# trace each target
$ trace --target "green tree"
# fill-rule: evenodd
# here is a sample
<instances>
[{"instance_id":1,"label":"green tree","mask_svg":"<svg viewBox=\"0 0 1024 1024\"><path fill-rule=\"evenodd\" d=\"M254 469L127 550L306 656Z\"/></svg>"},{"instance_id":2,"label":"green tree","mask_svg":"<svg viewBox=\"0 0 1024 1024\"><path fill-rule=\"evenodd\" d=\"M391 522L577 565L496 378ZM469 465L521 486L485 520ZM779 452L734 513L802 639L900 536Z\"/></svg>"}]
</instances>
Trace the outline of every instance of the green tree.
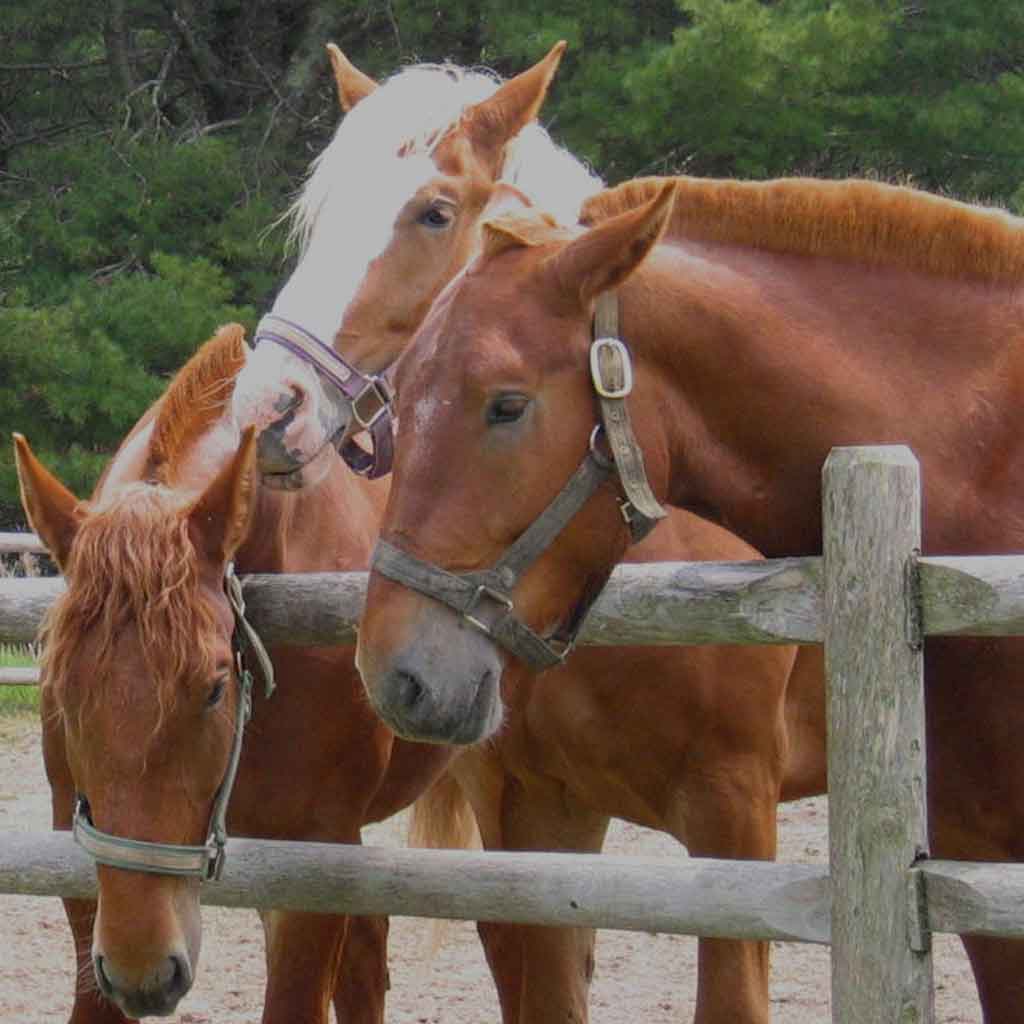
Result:
<instances>
[{"instance_id":1,"label":"green tree","mask_svg":"<svg viewBox=\"0 0 1024 1024\"><path fill-rule=\"evenodd\" d=\"M761 177L802 172L821 175L870 174L910 179L922 187L1007 202L1021 184L1019 153L1024 142L1024 6L942 0L914 6L891 0L781 0L770 5L752 0L681 0L687 23L627 74L626 88L632 102L616 138L657 171L683 169L691 173Z\"/></svg>"},{"instance_id":2,"label":"green tree","mask_svg":"<svg viewBox=\"0 0 1024 1024\"><path fill-rule=\"evenodd\" d=\"M412 60L450 60L511 75L538 58L559 38L570 43L543 115L553 134L614 183L638 174L673 173L749 177L802 173L824 176L877 175L1024 210L1024 5L971 0L645 0L624 4L601 0L454 0L301 0L107 0L5 0L0 43L0 437L20 429L80 492L86 492L121 437L193 348L229 318L252 325L288 271L281 231L268 230L284 210L310 161L325 146L340 116L323 47L332 39L364 70L380 78ZM10 445L0 443L0 523L19 519Z\"/></svg>"}]
</instances>

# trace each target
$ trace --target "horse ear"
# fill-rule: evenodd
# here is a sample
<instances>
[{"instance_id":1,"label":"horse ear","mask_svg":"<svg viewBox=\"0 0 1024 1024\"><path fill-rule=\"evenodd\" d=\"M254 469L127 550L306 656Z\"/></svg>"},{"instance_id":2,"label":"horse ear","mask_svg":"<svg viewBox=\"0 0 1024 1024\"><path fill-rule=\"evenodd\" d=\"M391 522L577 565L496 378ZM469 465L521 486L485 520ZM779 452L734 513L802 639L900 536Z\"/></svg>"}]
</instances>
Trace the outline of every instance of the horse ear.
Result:
<instances>
[{"instance_id":1,"label":"horse ear","mask_svg":"<svg viewBox=\"0 0 1024 1024\"><path fill-rule=\"evenodd\" d=\"M557 222L547 213L529 206L524 215L509 214L488 219L482 226L482 255L488 259L501 253L508 249L535 246L551 239L552 230L557 228Z\"/></svg>"},{"instance_id":2,"label":"horse ear","mask_svg":"<svg viewBox=\"0 0 1024 1024\"><path fill-rule=\"evenodd\" d=\"M460 127L475 149L489 165L497 168L505 145L537 116L567 45L565 41L559 41L539 63L501 85L493 95L464 111Z\"/></svg>"},{"instance_id":3,"label":"horse ear","mask_svg":"<svg viewBox=\"0 0 1024 1024\"><path fill-rule=\"evenodd\" d=\"M29 522L62 571L66 568L72 544L83 516L79 500L37 459L23 435L14 433L15 457L22 505Z\"/></svg>"},{"instance_id":4,"label":"horse ear","mask_svg":"<svg viewBox=\"0 0 1024 1024\"><path fill-rule=\"evenodd\" d=\"M578 297L586 308L600 293L616 288L639 266L661 237L671 215L675 193L675 184L669 180L653 199L641 206L608 219L572 241L554 257L549 266L562 288Z\"/></svg>"},{"instance_id":5,"label":"horse ear","mask_svg":"<svg viewBox=\"0 0 1024 1024\"><path fill-rule=\"evenodd\" d=\"M506 182L497 182L494 186L489 199L481 215L481 220L488 220L517 214L535 208L532 200L516 187Z\"/></svg>"},{"instance_id":6,"label":"horse ear","mask_svg":"<svg viewBox=\"0 0 1024 1024\"><path fill-rule=\"evenodd\" d=\"M336 44L328 43L326 47L332 67L337 89L339 101L343 111L347 113L362 100L376 89L378 84L375 80L358 69L351 63Z\"/></svg>"},{"instance_id":7,"label":"horse ear","mask_svg":"<svg viewBox=\"0 0 1024 1024\"><path fill-rule=\"evenodd\" d=\"M252 498L256 441L255 428L250 426L244 431L237 451L188 512L189 526L194 546L217 564L223 564L230 560L248 532Z\"/></svg>"}]
</instances>

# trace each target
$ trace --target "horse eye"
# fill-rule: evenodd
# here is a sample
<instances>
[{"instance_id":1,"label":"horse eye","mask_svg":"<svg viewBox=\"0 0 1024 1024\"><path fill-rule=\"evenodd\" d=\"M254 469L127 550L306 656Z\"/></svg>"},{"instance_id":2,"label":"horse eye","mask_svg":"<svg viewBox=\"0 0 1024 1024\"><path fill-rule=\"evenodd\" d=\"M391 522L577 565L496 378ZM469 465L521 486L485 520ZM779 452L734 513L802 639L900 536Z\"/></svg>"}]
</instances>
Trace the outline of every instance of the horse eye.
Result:
<instances>
[{"instance_id":1,"label":"horse eye","mask_svg":"<svg viewBox=\"0 0 1024 1024\"><path fill-rule=\"evenodd\" d=\"M435 204L430 206L422 213L418 219L419 223L429 228L436 229L441 229L449 226L453 218L452 210L449 207Z\"/></svg>"},{"instance_id":2,"label":"horse eye","mask_svg":"<svg viewBox=\"0 0 1024 1024\"><path fill-rule=\"evenodd\" d=\"M503 395L492 400L487 409L486 414L487 424L494 425L516 422L522 417L529 403L529 399L523 395Z\"/></svg>"},{"instance_id":3,"label":"horse eye","mask_svg":"<svg viewBox=\"0 0 1024 1024\"><path fill-rule=\"evenodd\" d=\"M206 702L208 707L215 707L221 700L225 691L227 680L227 676L225 675L218 678L208 696Z\"/></svg>"}]
</instances>

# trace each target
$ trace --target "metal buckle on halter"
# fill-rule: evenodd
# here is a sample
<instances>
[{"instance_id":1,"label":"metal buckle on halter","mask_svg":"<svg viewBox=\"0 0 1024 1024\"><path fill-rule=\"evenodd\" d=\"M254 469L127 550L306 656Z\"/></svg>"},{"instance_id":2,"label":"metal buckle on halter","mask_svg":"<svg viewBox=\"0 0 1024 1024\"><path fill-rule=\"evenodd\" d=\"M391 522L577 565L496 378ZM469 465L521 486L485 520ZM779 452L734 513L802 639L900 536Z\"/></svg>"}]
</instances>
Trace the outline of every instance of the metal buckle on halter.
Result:
<instances>
[{"instance_id":1,"label":"metal buckle on halter","mask_svg":"<svg viewBox=\"0 0 1024 1024\"><path fill-rule=\"evenodd\" d=\"M226 852L227 834L213 835L208 838L207 845L208 859L203 877L204 881L217 881L221 879L226 861Z\"/></svg>"},{"instance_id":2,"label":"metal buckle on halter","mask_svg":"<svg viewBox=\"0 0 1024 1024\"><path fill-rule=\"evenodd\" d=\"M623 399L629 395L633 386L633 373L629 351L620 339L612 337L602 337L594 340L590 350L590 367L594 388L601 397L609 399Z\"/></svg>"},{"instance_id":3,"label":"metal buckle on halter","mask_svg":"<svg viewBox=\"0 0 1024 1024\"><path fill-rule=\"evenodd\" d=\"M353 416L356 421L363 430L369 430L390 407L392 399L391 391L383 377L376 376L371 378L362 390L351 401ZM367 398L376 403L376 407L371 409L368 415L364 415L360 408L360 404Z\"/></svg>"},{"instance_id":4,"label":"metal buckle on halter","mask_svg":"<svg viewBox=\"0 0 1024 1024\"><path fill-rule=\"evenodd\" d=\"M465 620L488 636L493 636L493 627L473 613L484 597L489 598L503 608L502 618L512 613L514 605L511 598L487 585L479 585L463 610L462 615Z\"/></svg>"}]
</instances>

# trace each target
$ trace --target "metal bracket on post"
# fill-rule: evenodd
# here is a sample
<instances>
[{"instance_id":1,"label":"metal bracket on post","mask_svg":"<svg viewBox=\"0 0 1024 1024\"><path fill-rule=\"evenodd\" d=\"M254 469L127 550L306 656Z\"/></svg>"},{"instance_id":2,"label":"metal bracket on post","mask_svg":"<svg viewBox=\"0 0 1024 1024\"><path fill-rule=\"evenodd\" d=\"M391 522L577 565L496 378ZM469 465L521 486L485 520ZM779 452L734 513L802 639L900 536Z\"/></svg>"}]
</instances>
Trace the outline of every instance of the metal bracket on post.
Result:
<instances>
[{"instance_id":1,"label":"metal bracket on post","mask_svg":"<svg viewBox=\"0 0 1024 1024\"><path fill-rule=\"evenodd\" d=\"M907 641L912 651L918 652L923 650L924 638L921 586L919 560L921 552L916 547L905 563L904 573L906 596L906 625Z\"/></svg>"},{"instance_id":2,"label":"metal bracket on post","mask_svg":"<svg viewBox=\"0 0 1024 1024\"><path fill-rule=\"evenodd\" d=\"M907 872L907 899L908 941L911 950L916 953L929 954L932 948L927 899L927 881L924 873L915 866ZM915 864L921 861L921 857Z\"/></svg>"}]
</instances>

